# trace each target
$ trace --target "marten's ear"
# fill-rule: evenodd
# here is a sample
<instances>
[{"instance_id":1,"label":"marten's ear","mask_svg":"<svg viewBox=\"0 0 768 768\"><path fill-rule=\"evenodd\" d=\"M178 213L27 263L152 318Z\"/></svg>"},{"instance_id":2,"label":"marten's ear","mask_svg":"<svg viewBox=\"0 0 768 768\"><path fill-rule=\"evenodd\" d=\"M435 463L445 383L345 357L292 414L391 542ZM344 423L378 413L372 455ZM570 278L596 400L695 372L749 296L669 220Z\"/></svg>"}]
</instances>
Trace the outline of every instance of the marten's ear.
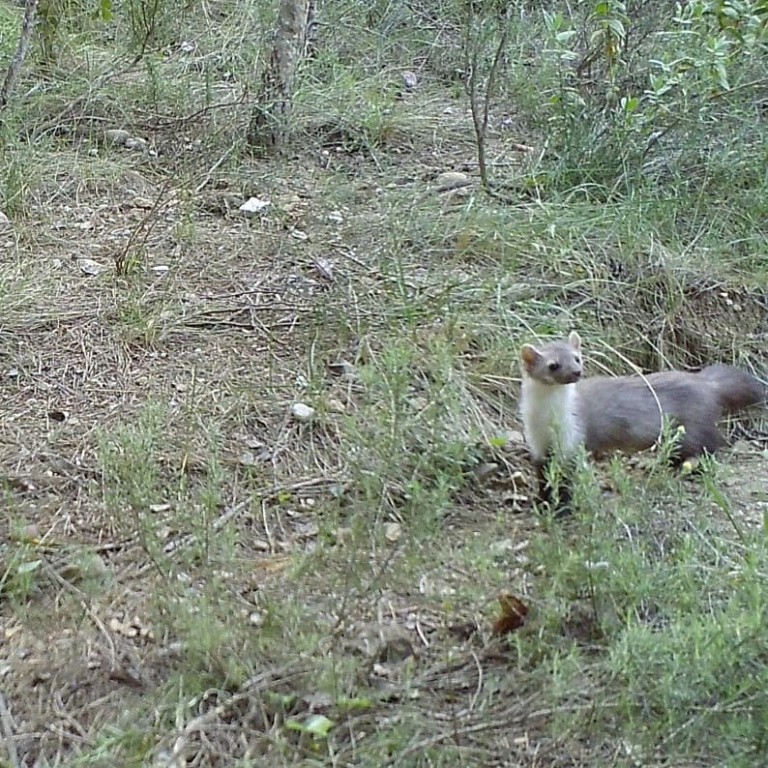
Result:
<instances>
[{"instance_id":1,"label":"marten's ear","mask_svg":"<svg viewBox=\"0 0 768 768\"><path fill-rule=\"evenodd\" d=\"M520 351L520 358L524 365L530 368L534 366L540 357L539 351L531 344L524 344Z\"/></svg>"},{"instance_id":2,"label":"marten's ear","mask_svg":"<svg viewBox=\"0 0 768 768\"><path fill-rule=\"evenodd\" d=\"M579 335L576 331L572 331L568 337L568 341L571 346L576 350L580 350L581 344L581 340Z\"/></svg>"}]
</instances>

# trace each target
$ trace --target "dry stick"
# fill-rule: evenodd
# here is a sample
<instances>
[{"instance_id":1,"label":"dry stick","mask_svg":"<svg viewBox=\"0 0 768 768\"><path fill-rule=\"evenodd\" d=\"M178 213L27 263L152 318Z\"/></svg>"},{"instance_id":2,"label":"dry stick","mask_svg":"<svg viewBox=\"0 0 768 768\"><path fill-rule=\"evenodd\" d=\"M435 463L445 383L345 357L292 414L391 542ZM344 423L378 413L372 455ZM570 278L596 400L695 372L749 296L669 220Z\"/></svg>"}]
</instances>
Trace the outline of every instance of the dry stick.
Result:
<instances>
[{"instance_id":1,"label":"dry stick","mask_svg":"<svg viewBox=\"0 0 768 768\"><path fill-rule=\"evenodd\" d=\"M45 566L47 575L58 585L64 590L74 595L79 601L84 611L102 634L111 653L111 665L116 667L118 655L116 647L111 635L104 624L94 611L90 608L87 595L72 583L68 581L49 564L46 561Z\"/></svg>"},{"instance_id":2,"label":"dry stick","mask_svg":"<svg viewBox=\"0 0 768 768\"><path fill-rule=\"evenodd\" d=\"M139 234L143 229L143 237L140 238L140 245L143 249L151 233L158 220L156 215L163 201L163 199L173 180L173 177L168 177L164 182L154 201L152 207L132 231L125 246L114 258L117 275L123 275L128 267L131 248L139 239Z\"/></svg>"},{"instance_id":3,"label":"dry stick","mask_svg":"<svg viewBox=\"0 0 768 768\"><path fill-rule=\"evenodd\" d=\"M156 31L159 4L159 0L154 0L150 9L147 3L141 3L138 9L131 8L135 22L136 10L140 10L141 18L141 22L144 27L144 33L138 56L142 59L146 53L149 43Z\"/></svg>"},{"instance_id":4,"label":"dry stick","mask_svg":"<svg viewBox=\"0 0 768 768\"><path fill-rule=\"evenodd\" d=\"M469 711L472 712L475 708L480 695L482 691L484 682L483 677L483 668L477 655L474 651L470 650L471 655L475 663L478 674L478 679L476 688L469 705Z\"/></svg>"},{"instance_id":5,"label":"dry stick","mask_svg":"<svg viewBox=\"0 0 768 768\"><path fill-rule=\"evenodd\" d=\"M488 188L487 169L485 154L485 143L487 123L484 125L481 119L477 106L477 75L478 51L476 46L472 56L472 60L468 64L469 71L468 78L468 94L470 101L470 106L476 139L478 162L482 185L486 189Z\"/></svg>"},{"instance_id":6,"label":"dry stick","mask_svg":"<svg viewBox=\"0 0 768 768\"><path fill-rule=\"evenodd\" d=\"M25 10L19 40L15 51L8 68L0 93L0 110L5 108L28 51L34 26L38 0L25 0Z\"/></svg>"},{"instance_id":7,"label":"dry stick","mask_svg":"<svg viewBox=\"0 0 768 768\"><path fill-rule=\"evenodd\" d=\"M213 174L227 159L235 149L236 145L231 145L217 161L211 167L207 172L202 182L195 188L194 193L196 195L200 193L210 181Z\"/></svg>"},{"instance_id":8,"label":"dry stick","mask_svg":"<svg viewBox=\"0 0 768 768\"><path fill-rule=\"evenodd\" d=\"M189 123L213 111L230 107L235 107L243 104L247 99L248 90L245 86L241 94L235 99L228 101L222 101L199 108L186 114L177 116L153 112L136 108L136 114L152 118L152 122L144 123L138 121L137 126L152 130L158 130L170 128L183 124Z\"/></svg>"},{"instance_id":9,"label":"dry stick","mask_svg":"<svg viewBox=\"0 0 768 768\"><path fill-rule=\"evenodd\" d=\"M485 147L490 105L501 60L507 43L509 31L509 19L505 16L502 32L488 76L482 110L482 115L478 106L477 87L479 46L475 47L469 69L468 86L468 92L475 133L479 168L482 186L488 194L503 199L499 194L492 189L488 177Z\"/></svg>"}]
</instances>

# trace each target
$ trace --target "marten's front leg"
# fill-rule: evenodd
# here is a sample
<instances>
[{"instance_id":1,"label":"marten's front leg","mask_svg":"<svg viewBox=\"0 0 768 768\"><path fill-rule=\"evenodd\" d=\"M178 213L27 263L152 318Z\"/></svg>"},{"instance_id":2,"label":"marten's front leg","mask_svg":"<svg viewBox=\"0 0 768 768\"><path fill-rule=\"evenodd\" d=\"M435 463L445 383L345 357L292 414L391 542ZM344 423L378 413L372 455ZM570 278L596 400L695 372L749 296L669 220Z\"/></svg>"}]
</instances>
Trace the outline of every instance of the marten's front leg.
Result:
<instances>
[{"instance_id":1,"label":"marten's front leg","mask_svg":"<svg viewBox=\"0 0 768 768\"><path fill-rule=\"evenodd\" d=\"M549 504L551 500L552 490L546 477L546 469L547 465L546 461L536 461L534 464L534 468L536 472L537 488L537 501L541 504Z\"/></svg>"},{"instance_id":2,"label":"marten's front leg","mask_svg":"<svg viewBox=\"0 0 768 768\"><path fill-rule=\"evenodd\" d=\"M548 460L541 462L534 462L536 473L538 488L537 500L539 504L548 506L557 517L564 517L572 514L572 504L571 481L569 477L565 477L560 480L555 491L547 478Z\"/></svg>"}]
</instances>

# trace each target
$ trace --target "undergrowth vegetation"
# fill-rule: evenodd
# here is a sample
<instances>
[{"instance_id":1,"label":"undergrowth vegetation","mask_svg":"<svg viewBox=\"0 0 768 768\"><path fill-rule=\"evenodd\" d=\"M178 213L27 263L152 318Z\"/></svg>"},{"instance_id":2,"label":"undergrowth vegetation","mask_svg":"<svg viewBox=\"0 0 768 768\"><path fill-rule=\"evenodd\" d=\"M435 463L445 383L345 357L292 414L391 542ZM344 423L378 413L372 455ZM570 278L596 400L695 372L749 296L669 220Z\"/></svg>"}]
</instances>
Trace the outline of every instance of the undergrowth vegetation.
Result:
<instances>
[{"instance_id":1,"label":"undergrowth vegetation","mask_svg":"<svg viewBox=\"0 0 768 768\"><path fill-rule=\"evenodd\" d=\"M519 2L441 0L319 3L319 34L297 77L289 147L274 156L258 156L246 143L251 97L268 53L277 2L45 1L28 59L0 125L0 208L10 220L0 233L0 325L4 539L0 554L3 766L494 766L753 766L765 763L768 715L765 672L768 474L765 410L730 427L733 448L681 474L666 467L669 438L648 456L581 462L572 519L551 520L534 507L532 477L517 415L519 345L580 330L592 374L728 363L768 376L768 5L762 0ZM510 593L529 611L514 633L493 631ZM7 4L0 15L6 59L12 54L22 9ZM237 210L251 196L262 205L252 218Z\"/></svg>"}]
</instances>

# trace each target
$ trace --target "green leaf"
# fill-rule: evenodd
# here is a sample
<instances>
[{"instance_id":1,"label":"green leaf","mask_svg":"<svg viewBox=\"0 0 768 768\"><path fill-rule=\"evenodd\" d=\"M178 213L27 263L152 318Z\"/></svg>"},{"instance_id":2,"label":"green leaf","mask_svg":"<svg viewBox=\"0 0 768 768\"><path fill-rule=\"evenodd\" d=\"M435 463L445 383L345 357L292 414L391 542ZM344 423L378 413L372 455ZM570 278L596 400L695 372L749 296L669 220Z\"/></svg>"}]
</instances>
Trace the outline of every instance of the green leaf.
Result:
<instances>
[{"instance_id":1,"label":"green leaf","mask_svg":"<svg viewBox=\"0 0 768 768\"><path fill-rule=\"evenodd\" d=\"M342 707L348 710L367 709L372 706L372 700L368 698L352 697L353 698L341 697L337 703L339 707Z\"/></svg>"},{"instance_id":2,"label":"green leaf","mask_svg":"<svg viewBox=\"0 0 768 768\"><path fill-rule=\"evenodd\" d=\"M42 564L42 560L34 560L20 563L17 569L17 575L24 575L35 572Z\"/></svg>"},{"instance_id":3,"label":"green leaf","mask_svg":"<svg viewBox=\"0 0 768 768\"><path fill-rule=\"evenodd\" d=\"M316 714L309 717L305 723L305 731L315 736L322 738L326 738L331 729L335 726L335 723L324 715Z\"/></svg>"},{"instance_id":4,"label":"green leaf","mask_svg":"<svg viewBox=\"0 0 768 768\"><path fill-rule=\"evenodd\" d=\"M111 0L100 0L100 16L101 20L106 21L113 21L113 11L112 4Z\"/></svg>"},{"instance_id":5,"label":"green leaf","mask_svg":"<svg viewBox=\"0 0 768 768\"><path fill-rule=\"evenodd\" d=\"M721 63L716 63L714 69L715 73L718 84L722 90L730 90L730 85L728 79L727 72L724 65Z\"/></svg>"},{"instance_id":6,"label":"green leaf","mask_svg":"<svg viewBox=\"0 0 768 768\"><path fill-rule=\"evenodd\" d=\"M623 24L619 19L613 18L608 21L608 26L615 36L623 39L626 33L625 28Z\"/></svg>"},{"instance_id":7,"label":"green leaf","mask_svg":"<svg viewBox=\"0 0 768 768\"><path fill-rule=\"evenodd\" d=\"M710 476L704 474L703 481L704 487L718 507L727 513L731 507L727 499L714 482Z\"/></svg>"},{"instance_id":8,"label":"green leaf","mask_svg":"<svg viewBox=\"0 0 768 768\"><path fill-rule=\"evenodd\" d=\"M294 702L296 698L296 694L281 694L274 692L267 692L268 701L275 703L284 708L290 707Z\"/></svg>"},{"instance_id":9,"label":"green leaf","mask_svg":"<svg viewBox=\"0 0 768 768\"><path fill-rule=\"evenodd\" d=\"M552 14L545 11L544 14L545 24L548 30L555 33L562 29L565 21L563 14L559 12L555 14Z\"/></svg>"},{"instance_id":10,"label":"green leaf","mask_svg":"<svg viewBox=\"0 0 768 768\"><path fill-rule=\"evenodd\" d=\"M314 738L326 738L331 729L335 726L335 723L323 715L318 714L314 715L310 715L303 723L291 717L285 721L285 727L290 730L311 734Z\"/></svg>"},{"instance_id":11,"label":"green leaf","mask_svg":"<svg viewBox=\"0 0 768 768\"><path fill-rule=\"evenodd\" d=\"M638 97L624 97L621 102L623 108L626 113L632 113L637 107L639 103Z\"/></svg>"}]
</instances>

